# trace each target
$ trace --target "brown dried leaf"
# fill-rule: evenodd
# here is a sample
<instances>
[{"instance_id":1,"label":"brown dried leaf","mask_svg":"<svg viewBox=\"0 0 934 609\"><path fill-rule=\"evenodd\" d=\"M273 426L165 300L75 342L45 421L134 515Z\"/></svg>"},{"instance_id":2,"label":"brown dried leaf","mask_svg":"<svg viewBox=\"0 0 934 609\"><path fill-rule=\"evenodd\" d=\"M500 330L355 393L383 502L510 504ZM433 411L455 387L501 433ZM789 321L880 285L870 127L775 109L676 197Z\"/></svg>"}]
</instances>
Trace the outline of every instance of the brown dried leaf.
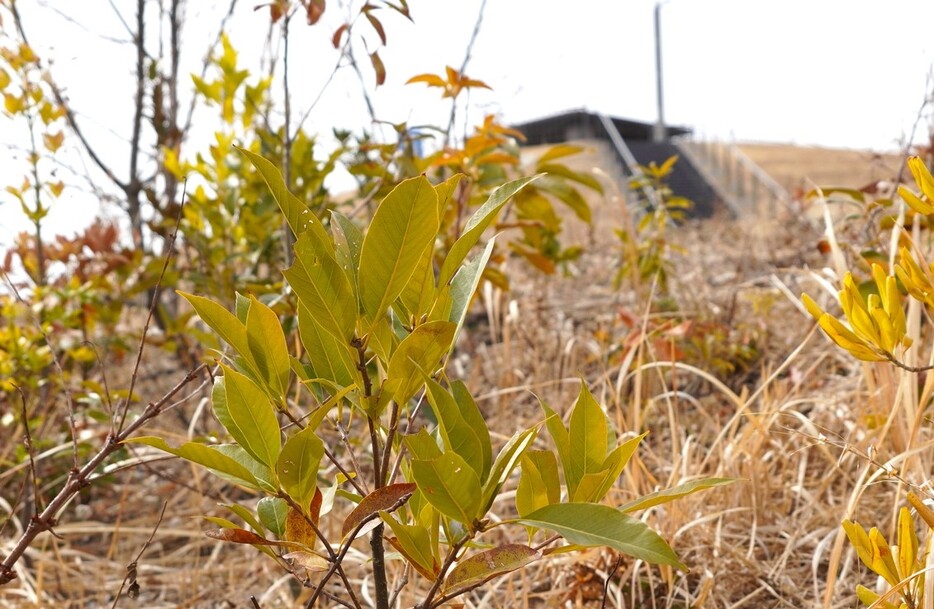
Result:
<instances>
[{"instance_id":1,"label":"brown dried leaf","mask_svg":"<svg viewBox=\"0 0 934 609\"><path fill-rule=\"evenodd\" d=\"M342 525L342 537L346 537L363 521L381 511L385 511L406 501L414 492L417 486L413 483L400 483L386 486L376 490L367 495L347 517Z\"/></svg>"}]
</instances>

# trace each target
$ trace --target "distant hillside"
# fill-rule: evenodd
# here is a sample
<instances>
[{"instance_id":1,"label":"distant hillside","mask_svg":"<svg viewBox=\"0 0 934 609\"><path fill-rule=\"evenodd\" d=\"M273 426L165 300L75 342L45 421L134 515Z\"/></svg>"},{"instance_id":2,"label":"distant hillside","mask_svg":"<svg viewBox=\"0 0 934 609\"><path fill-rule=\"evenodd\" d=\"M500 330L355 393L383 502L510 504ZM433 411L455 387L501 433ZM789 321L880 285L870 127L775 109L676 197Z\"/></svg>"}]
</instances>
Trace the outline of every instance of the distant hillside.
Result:
<instances>
[{"instance_id":1,"label":"distant hillside","mask_svg":"<svg viewBox=\"0 0 934 609\"><path fill-rule=\"evenodd\" d=\"M800 189L809 190L814 186L859 188L879 180L893 180L897 174L903 158L901 154L887 153L878 153L870 151L759 143L737 143L740 150L793 195Z\"/></svg>"}]
</instances>

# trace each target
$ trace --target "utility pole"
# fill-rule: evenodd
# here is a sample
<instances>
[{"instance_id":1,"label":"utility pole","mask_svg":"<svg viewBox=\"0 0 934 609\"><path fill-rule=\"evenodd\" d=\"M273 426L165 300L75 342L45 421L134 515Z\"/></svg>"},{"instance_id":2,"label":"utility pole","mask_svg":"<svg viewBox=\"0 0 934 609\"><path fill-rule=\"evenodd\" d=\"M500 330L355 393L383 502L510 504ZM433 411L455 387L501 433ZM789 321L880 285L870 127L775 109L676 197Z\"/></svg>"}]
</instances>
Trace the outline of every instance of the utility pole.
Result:
<instances>
[{"instance_id":1,"label":"utility pole","mask_svg":"<svg viewBox=\"0 0 934 609\"><path fill-rule=\"evenodd\" d=\"M654 126L653 135L653 141L658 143L667 141L667 132L664 119L663 98L663 84L662 65L661 42L661 7L663 3L661 1L655 3L654 14L654 30L655 52L656 76L657 116L657 121Z\"/></svg>"}]
</instances>

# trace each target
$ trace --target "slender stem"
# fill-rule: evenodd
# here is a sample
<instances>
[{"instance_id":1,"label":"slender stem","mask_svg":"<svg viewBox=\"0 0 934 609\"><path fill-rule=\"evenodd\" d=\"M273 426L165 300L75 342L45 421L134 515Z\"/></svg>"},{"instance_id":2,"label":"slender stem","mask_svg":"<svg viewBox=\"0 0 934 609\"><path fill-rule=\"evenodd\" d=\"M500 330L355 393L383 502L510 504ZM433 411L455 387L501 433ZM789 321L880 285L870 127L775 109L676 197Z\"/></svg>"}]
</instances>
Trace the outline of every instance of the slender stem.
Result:
<instances>
[{"instance_id":1,"label":"slender stem","mask_svg":"<svg viewBox=\"0 0 934 609\"><path fill-rule=\"evenodd\" d=\"M71 470L64 486L41 513L31 519L28 526L4 560L0 564L0 585L4 585L17 577L13 567L38 535L42 532L51 530L57 523L58 514L76 493L90 484L90 476L108 457L122 448L122 442L126 441L131 435L161 413L172 398L188 384L197 378L206 367L204 363L191 371L167 393L157 401L149 404L140 416L129 424L118 434L110 432L103 447L79 470Z\"/></svg>"},{"instance_id":2,"label":"slender stem","mask_svg":"<svg viewBox=\"0 0 934 609\"><path fill-rule=\"evenodd\" d=\"M39 169L39 155L35 137L35 120L33 114L27 113L27 120L31 146L30 163L33 176L33 186L35 201L35 220L33 220L36 243L37 269L36 283L40 286L45 286L47 282L44 244L42 236L42 226L41 219L43 207Z\"/></svg>"},{"instance_id":3,"label":"slender stem","mask_svg":"<svg viewBox=\"0 0 934 609\"><path fill-rule=\"evenodd\" d=\"M136 88L134 100L134 111L130 150L129 182L126 186L125 191L133 236L134 244L138 250L144 251L144 242L140 196L142 189L142 183L139 177L139 161L146 78L145 61L146 57L145 48L145 0L137 0L137 10L136 31L134 37L134 41L136 48Z\"/></svg>"},{"instance_id":4,"label":"slender stem","mask_svg":"<svg viewBox=\"0 0 934 609\"><path fill-rule=\"evenodd\" d=\"M371 533L370 541L377 609L389 609L389 592L385 566L385 556L383 542L383 535L384 525L380 524ZM374 490L381 488L384 484L382 469L382 461L377 426L379 420L367 415L367 421L372 448ZM361 374L364 386L363 400L369 402L372 397L372 385L366 366L366 345L364 340L355 337L352 342L352 346L357 350L358 358L357 367ZM391 452L391 446L388 442L384 448L387 455Z\"/></svg>"},{"instance_id":5,"label":"slender stem","mask_svg":"<svg viewBox=\"0 0 934 609\"><path fill-rule=\"evenodd\" d=\"M284 104L283 153L283 166L284 178L287 189L291 189L291 161L293 140L291 134L291 98L289 82L289 31L290 19L294 13L286 14L283 20L282 32L284 48L283 53L283 82ZM295 237L289 227L287 221L283 219L283 230L285 237L282 242L285 249L284 258L289 266L293 263L293 249L295 242Z\"/></svg>"},{"instance_id":6,"label":"slender stem","mask_svg":"<svg viewBox=\"0 0 934 609\"><path fill-rule=\"evenodd\" d=\"M448 571L452 566L456 559L460 551L473 537L473 532L466 535L452 546L450 551L439 571L437 576L423 602L417 606L420 609L432 609L432 607L439 605L447 599L445 598L434 601L435 597L439 591Z\"/></svg>"}]
</instances>

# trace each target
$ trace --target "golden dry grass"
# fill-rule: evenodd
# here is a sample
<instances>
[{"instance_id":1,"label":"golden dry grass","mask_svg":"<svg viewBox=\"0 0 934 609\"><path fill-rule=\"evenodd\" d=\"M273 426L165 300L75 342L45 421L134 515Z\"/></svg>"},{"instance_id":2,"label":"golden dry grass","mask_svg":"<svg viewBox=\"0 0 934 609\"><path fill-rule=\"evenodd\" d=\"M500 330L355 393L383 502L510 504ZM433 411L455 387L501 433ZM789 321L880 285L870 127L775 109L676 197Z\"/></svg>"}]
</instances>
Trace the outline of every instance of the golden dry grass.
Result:
<instances>
[{"instance_id":1,"label":"golden dry grass","mask_svg":"<svg viewBox=\"0 0 934 609\"><path fill-rule=\"evenodd\" d=\"M862 455L875 454L877 464L891 460L907 480L920 485L932 467L926 450L931 438L916 377L880 364L861 364L830 346L796 302L802 290L830 303L810 271L831 264L815 247L822 234L810 224L791 217L736 221L722 218L684 225L670 234L684 252L676 255L670 300L679 304L680 313L648 312L633 289L614 290L611 285L617 253L611 228L625 222L624 201L611 186L605 199L594 199L596 230L570 229L588 250L562 277L543 277L511 261L512 291L487 293L472 319L449 373L467 380L500 441L538 419L539 397L561 412L572 403L583 377L622 432L651 431L611 497L615 502L704 476L736 477L739 482L648 511L645 518L667 538L692 571L686 575L623 559L614 573L616 556L599 550L563 555L495 581L463 598L466 607L599 607L608 575L606 606L676 608L855 607L854 585L874 582L857 564L839 528L841 518L856 517L889 533L903 486ZM168 503L165 519L139 564L140 600L118 599L121 607L247 607L252 594L263 608L300 606L307 593L269 560L249 548L232 547L204 538L202 514L229 516L218 504L256 499L176 460L163 460L121 470L95 484L64 512L55 537L45 533L19 564L20 579L0 590L0 605L8 607L111 607L130 563L151 534L164 501ZM753 345L759 356L734 369L696 354L674 366L664 356L668 338L650 333L672 319L702 328L695 338L723 360L723 346ZM178 407L183 418L164 417L150 433L177 440L218 431L201 393ZM366 600L366 545L349 554L349 574ZM18 501L22 476L0 472L0 510ZM802 154L799 166L786 172L795 181L816 173L814 157ZM414 576L399 605L412 606L423 588ZM0 532L4 550L24 523L13 519ZM577 161L583 170L602 161L603 154L597 149ZM128 463L158 455L138 449L124 456ZM512 509L508 493L493 509L504 516ZM142 389L152 400L163 385L154 381ZM850 176L841 164L834 175ZM393 582L402 574L393 562ZM862 185L863 175L845 185Z\"/></svg>"}]
</instances>

